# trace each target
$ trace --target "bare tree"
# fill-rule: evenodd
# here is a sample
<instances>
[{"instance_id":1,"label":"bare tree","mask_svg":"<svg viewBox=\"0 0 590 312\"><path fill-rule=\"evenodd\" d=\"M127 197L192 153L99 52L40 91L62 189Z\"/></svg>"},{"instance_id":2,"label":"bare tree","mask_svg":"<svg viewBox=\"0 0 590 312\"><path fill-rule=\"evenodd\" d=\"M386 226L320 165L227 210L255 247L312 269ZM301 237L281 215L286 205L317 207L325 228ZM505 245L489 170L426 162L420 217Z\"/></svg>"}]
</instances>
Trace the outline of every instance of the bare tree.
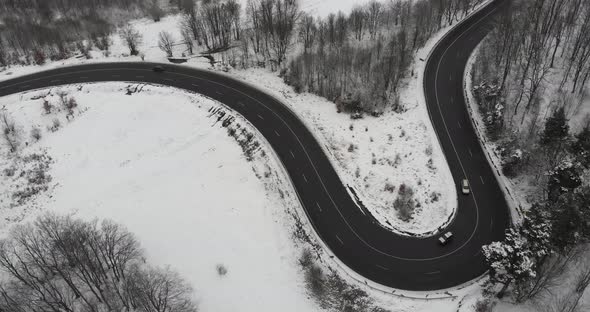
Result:
<instances>
[{"instance_id":1,"label":"bare tree","mask_svg":"<svg viewBox=\"0 0 590 312\"><path fill-rule=\"evenodd\" d=\"M140 45L142 41L142 36L131 24L127 24L120 30L119 34L126 43L130 51L130 55L134 55L134 56L139 54L138 47L139 43Z\"/></svg>"},{"instance_id":2,"label":"bare tree","mask_svg":"<svg viewBox=\"0 0 590 312\"><path fill-rule=\"evenodd\" d=\"M367 14L363 7L354 7L350 15L350 19L349 23L352 31L354 34L354 38L360 41L363 37L367 25Z\"/></svg>"},{"instance_id":3,"label":"bare tree","mask_svg":"<svg viewBox=\"0 0 590 312\"><path fill-rule=\"evenodd\" d=\"M15 122L9 118L7 113L2 113L0 116L0 124L2 132L3 137L8 145L10 152L16 152L18 145L18 135L16 129Z\"/></svg>"},{"instance_id":4,"label":"bare tree","mask_svg":"<svg viewBox=\"0 0 590 312\"><path fill-rule=\"evenodd\" d=\"M30 312L44 311L63 312L87 311L91 312L110 311L167 312L171 311L186 312L196 312L196 306L192 299L192 288L176 274L168 269L163 270L146 266L139 244L133 235L120 226L109 221L104 221L99 225L97 221L90 222L49 214L39 218L33 223L14 227L8 239L0 240L0 267L5 273L0 280L0 308L9 307L6 311Z\"/></svg>"},{"instance_id":5,"label":"bare tree","mask_svg":"<svg viewBox=\"0 0 590 312\"><path fill-rule=\"evenodd\" d=\"M174 38L173 37L169 32L165 31L161 31L159 34L159 38L158 45L160 49L166 53L168 57L172 57L173 55Z\"/></svg>"},{"instance_id":6,"label":"bare tree","mask_svg":"<svg viewBox=\"0 0 590 312\"><path fill-rule=\"evenodd\" d=\"M180 26L180 29L183 42L182 42L186 47L186 51L187 51L190 56L191 54L192 56L194 47L193 36L190 26L190 25L183 21Z\"/></svg>"},{"instance_id":7,"label":"bare tree","mask_svg":"<svg viewBox=\"0 0 590 312\"><path fill-rule=\"evenodd\" d=\"M159 22L162 17L164 14L164 12L160 6L159 0L150 0L150 3L148 4L149 8L148 9L150 14L152 18L155 22Z\"/></svg>"},{"instance_id":8,"label":"bare tree","mask_svg":"<svg viewBox=\"0 0 590 312\"><path fill-rule=\"evenodd\" d=\"M308 53L310 52L314 42L317 29L313 16L309 15L304 15L302 19L301 23L299 27L299 36L302 41L304 46L304 53Z\"/></svg>"},{"instance_id":9,"label":"bare tree","mask_svg":"<svg viewBox=\"0 0 590 312\"><path fill-rule=\"evenodd\" d=\"M276 64L280 67L285 58L286 53L292 44L292 38L293 32L300 15L297 0L260 0L259 6L259 10L261 18L261 28L266 34L266 42L270 47L269 51L272 51Z\"/></svg>"}]
</instances>

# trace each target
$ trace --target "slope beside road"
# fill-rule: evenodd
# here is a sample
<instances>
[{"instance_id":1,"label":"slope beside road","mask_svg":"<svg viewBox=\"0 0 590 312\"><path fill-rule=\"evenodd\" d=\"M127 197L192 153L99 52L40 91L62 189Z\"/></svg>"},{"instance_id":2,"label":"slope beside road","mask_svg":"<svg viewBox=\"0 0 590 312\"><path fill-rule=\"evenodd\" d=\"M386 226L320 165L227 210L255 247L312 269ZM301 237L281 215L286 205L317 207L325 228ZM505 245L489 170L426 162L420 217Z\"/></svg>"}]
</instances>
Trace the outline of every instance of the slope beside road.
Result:
<instances>
[{"instance_id":1,"label":"slope beside road","mask_svg":"<svg viewBox=\"0 0 590 312\"><path fill-rule=\"evenodd\" d=\"M447 228L456 235L451 244L443 247L437 243L437 237L417 238L396 235L384 228L367 212L356 205L318 142L310 131L292 111L276 99L253 87L217 73L182 66L166 65L166 71L161 73L153 72L154 63L141 62L125 63L100 63L60 68L11 79L0 83L0 96L30 90L58 85L105 81L119 81L142 82L166 85L200 93L226 104L249 120L269 142L288 173L310 222L321 239L344 264L366 278L384 285L409 290L431 290L451 287L470 280L484 273L487 269L480 246L503 238L504 229L508 226L508 212L505 199L478 142L467 112L463 97L463 70L470 53L491 27L492 20L501 2L496 1L485 7L455 28L437 45L427 63L424 83L429 113L457 186L465 176L471 181L472 193L467 196L459 195L458 210L455 218Z\"/></svg>"}]
</instances>

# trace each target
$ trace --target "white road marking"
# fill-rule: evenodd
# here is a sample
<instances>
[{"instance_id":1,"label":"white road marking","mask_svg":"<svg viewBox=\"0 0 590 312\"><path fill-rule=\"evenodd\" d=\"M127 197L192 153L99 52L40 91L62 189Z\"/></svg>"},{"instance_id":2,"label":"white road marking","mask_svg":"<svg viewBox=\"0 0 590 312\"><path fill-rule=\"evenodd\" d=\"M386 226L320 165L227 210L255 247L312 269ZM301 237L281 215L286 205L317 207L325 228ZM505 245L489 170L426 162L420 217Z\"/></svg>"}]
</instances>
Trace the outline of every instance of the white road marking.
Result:
<instances>
[{"instance_id":1,"label":"white road marking","mask_svg":"<svg viewBox=\"0 0 590 312\"><path fill-rule=\"evenodd\" d=\"M317 201L316 204L320 212L322 211L321 207Z\"/></svg>"},{"instance_id":2,"label":"white road marking","mask_svg":"<svg viewBox=\"0 0 590 312\"><path fill-rule=\"evenodd\" d=\"M378 264L376 264L376 266L384 270L389 271L389 269L385 267Z\"/></svg>"},{"instance_id":3,"label":"white road marking","mask_svg":"<svg viewBox=\"0 0 590 312\"><path fill-rule=\"evenodd\" d=\"M238 102L237 101L238 105L243 106L245 106L244 103L243 103L239 101Z\"/></svg>"},{"instance_id":4,"label":"white road marking","mask_svg":"<svg viewBox=\"0 0 590 312\"><path fill-rule=\"evenodd\" d=\"M31 86L29 85L24 85L26 86L21 86L21 88L27 88Z\"/></svg>"},{"instance_id":5,"label":"white road marking","mask_svg":"<svg viewBox=\"0 0 590 312\"><path fill-rule=\"evenodd\" d=\"M343 242L338 235L335 235L339 242L343 245L345 244Z\"/></svg>"},{"instance_id":6,"label":"white road marking","mask_svg":"<svg viewBox=\"0 0 590 312\"><path fill-rule=\"evenodd\" d=\"M431 271L433 272L424 273L428 275L432 275L440 273L440 271Z\"/></svg>"},{"instance_id":7,"label":"white road marking","mask_svg":"<svg viewBox=\"0 0 590 312\"><path fill-rule=\"evenodd\" d=\"M472 152L470 148L468 148L469 153L472 158L473 156Z\"/></svg>"},{"instance_id":8,"label":"white road marking","mask_svg":"<svg viewBox=\"0 0 590 312\"><path fill-rule=\"evenodd\" d=\"M295 159L295 156L292 150L290 150L290 152L293 158Z\"/></svg>"},{"instance_id":9,"label":"white road marking","mask_svg":"<svg viewBox=\"0 0 590 312\"><path fill-rule=\"evenodd\" d=\"M60 79L54 79L56 80L51 80L52 84L54 82L58 82L62 80Z\"/></svg>"},{"instance_id":10,"label":"white road marking","mask_svg":"<svg viewBox=\"0 0 590 312\"><path fill-rule=\"evenodd\" d=\"M276 130L274 131L277 136L280 137L280 135Z\"/></svg>"},{"instance_id":11,"label":"white road marking","mask_svg":"<svg viewBox=\"0 0 590 312\"><path fill-rule=\"evenodd\" d=\"M199 85L197 84L190 84L195 87L199 87ZM238 101L238 103L239 103L239 102Z\"/></svg>"},{"instance_id":12,"label":"white road marking","mask_svg":"<svg viewBox=\"0 0 590 312\"><path fill-rule=\"evenodd\" d=\"M484 181L481 175L480 177L480 179L483 185L484 184L486 183Z\"/></svg>"},{"instance_id":13,"label":"white road marking","mask_svg":"<svg viewBox=\"0 0 590 312\"><path fill-rule=\"evenodd\" d=\"M462 128L460 122L458 120L457 124L458 123L459 128Z\"/></svg>"},{"instance_id":14,"label":"white road marking","mask_svg":"<svg viewBox=\"0 0 590 312\"><path fill-rule=\"evenodd\" d=\"M221 95L223 95L223 93L219 91L216 91L216 94Z\"/></svg>"},{"instance_id":15,"label":"white road marking","mask_svg":"<svg viewBox=\"0 0 590 312\"><path fill-rule=\"evenodd\" d=\"M306 174L302 174L303 177L306 183L308 183L308 181L305 175Z\"/></svg>"},{"instance_id":16,"label":"white road marking","mask_svg":"<svg viewBox=\"0 0 590 312\"><path fill-rule=\"evenodd\" d=\"M261 120L265 120L264 119L261 115L257 114L257 115Z\"/></svg>"},{"instance_id":17,"label":"white road marking","mask_svg":"<svg viewBox=\"0 0 590 312\"><path fill-rule=\"evenodd\" d=\"M168 78L164 78L164 80L169 81L173 81L173 79Z\"/></svg>"}]
</instances>

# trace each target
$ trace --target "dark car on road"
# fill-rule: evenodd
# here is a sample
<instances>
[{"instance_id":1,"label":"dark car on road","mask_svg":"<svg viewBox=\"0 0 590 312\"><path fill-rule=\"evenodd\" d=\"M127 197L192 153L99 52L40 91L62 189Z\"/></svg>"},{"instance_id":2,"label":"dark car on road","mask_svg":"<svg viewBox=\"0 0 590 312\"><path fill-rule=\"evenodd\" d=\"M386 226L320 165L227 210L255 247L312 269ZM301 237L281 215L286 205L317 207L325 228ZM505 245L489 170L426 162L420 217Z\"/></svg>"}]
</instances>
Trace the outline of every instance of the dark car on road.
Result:
<instances>
[{"instance_id":1,"label":"dark car on road","mask_svg":"<svg viewBox=\"0 0 590 312\"><path fill-rule=\"evenodd\" d=\"M453 237L453 233L449 231L450 232L447 232L440 237L439 238L438 240L440 244L444 246L444 245L448 244Z\"/></svg>"}]
</instances>

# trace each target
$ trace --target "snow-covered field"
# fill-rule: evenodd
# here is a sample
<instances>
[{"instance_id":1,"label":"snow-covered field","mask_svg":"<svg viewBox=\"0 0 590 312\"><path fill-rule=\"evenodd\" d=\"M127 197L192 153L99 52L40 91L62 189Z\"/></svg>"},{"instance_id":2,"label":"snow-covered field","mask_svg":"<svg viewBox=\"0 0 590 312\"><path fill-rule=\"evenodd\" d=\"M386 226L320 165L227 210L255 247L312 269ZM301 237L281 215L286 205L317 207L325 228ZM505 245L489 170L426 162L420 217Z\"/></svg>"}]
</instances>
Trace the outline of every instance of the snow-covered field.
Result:
<instances>
[{"instance_id":1,"label":"snow-covered field","mask_svg":"<svg viewBox=\"0 0 590 312\"><path fill-rule=\"evenodd\" d=\"M20 156L43 152L53 159L48 173L52 178L48 189L21 206L3 207L1 214L26 219L44 211L55 211L90 218L110 218L127 226L139 239L153 264L169 265L180 272L194 287L203 311L261 311L314 311L319 310L306 295L297 261L299 255L291 237L293 226L287 210L294 208L289 200L290 193L283 201L276 190L266 188L264 182L289 191L283 176L275 171L279 166L271 156L257 155L257 161L250 163L246 161L239 146L208 114L208 108L221 106L205 97L165 87L145 86L142 92L126 96L124 83L105 83L37 91L0 98L0 104L21 130L23 142L30 142L19 151ZM30 99L41 95L53 105L56 111L59 106L58 90L65 91L78 101L72 121L67 121L64 111L45 114L42 108L43 99ZM12 177L1 179L0 194L3 203L10 202L21 168ZM5 156L6 148L2 147L0 172L13 165L13 158ZM34 125L43 131L41 140L35 144L27 135ZM47 130L56 118L61 121L61 128L54 132ZM229 272L219 277L216 265L224 265ZM7 231L8 220L2 220L1 229ZM257 176L266 176L262 182Z\"/></svg>"}]
</instances>

